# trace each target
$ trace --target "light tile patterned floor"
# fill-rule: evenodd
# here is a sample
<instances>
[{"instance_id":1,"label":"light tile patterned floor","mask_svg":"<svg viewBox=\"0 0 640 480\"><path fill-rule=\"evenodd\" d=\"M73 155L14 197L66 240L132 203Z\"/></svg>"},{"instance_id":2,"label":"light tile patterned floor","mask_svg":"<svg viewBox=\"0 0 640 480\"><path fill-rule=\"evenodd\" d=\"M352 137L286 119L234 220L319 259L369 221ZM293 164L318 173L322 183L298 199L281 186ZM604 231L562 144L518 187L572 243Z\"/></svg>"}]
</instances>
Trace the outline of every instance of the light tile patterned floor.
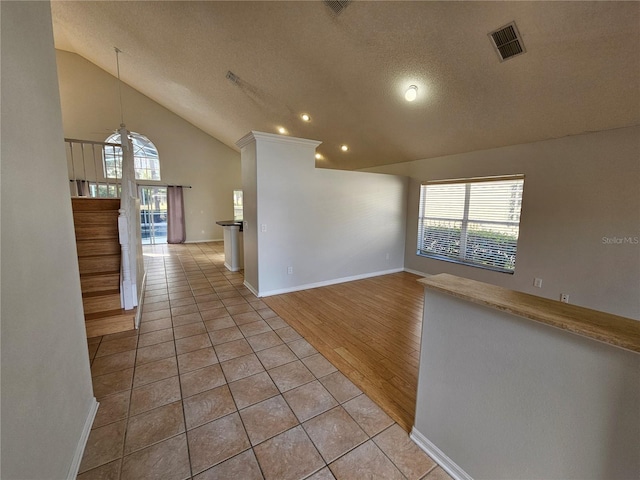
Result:
<instances>
[{"instance_id":1,"label":"light tile patterned floor","mask_svg":"<svg viewBox=\"0 0 640 480\"><path fill-rule=\"evenodd\" d=\"M408 435L375 404L285 322L243 286L243 275L225 270L222 243L215 243L146 247L147 283L140 330L88 339L95 395L100 405L81 464L79 479L160 479L165 480L254 479L281 480L314 479L415 479L442 480L451 478L409 439Z\"/></svg>"}]
</instances>

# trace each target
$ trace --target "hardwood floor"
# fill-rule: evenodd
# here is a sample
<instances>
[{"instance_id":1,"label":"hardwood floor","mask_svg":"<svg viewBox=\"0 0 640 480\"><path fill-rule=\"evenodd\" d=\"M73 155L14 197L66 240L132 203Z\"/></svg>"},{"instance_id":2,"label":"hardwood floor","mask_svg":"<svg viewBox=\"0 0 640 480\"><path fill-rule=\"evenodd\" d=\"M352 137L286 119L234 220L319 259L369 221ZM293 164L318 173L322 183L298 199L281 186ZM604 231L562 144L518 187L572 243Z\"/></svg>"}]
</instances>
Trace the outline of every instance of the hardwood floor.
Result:
<instances>
[{"instance_id":1,"label":"hardwood floor","mask_svg":"<svg viewBox=\"0 0 640 480\"><path fill-rule=\"evenodd\" d=\"M266 304L291 325L362 390L378 403L392 418L409 432L414 422L422 318L423 288L417 281L421 276L403 272L368 279L264 298Z\"/></svg>"}]
</instances>

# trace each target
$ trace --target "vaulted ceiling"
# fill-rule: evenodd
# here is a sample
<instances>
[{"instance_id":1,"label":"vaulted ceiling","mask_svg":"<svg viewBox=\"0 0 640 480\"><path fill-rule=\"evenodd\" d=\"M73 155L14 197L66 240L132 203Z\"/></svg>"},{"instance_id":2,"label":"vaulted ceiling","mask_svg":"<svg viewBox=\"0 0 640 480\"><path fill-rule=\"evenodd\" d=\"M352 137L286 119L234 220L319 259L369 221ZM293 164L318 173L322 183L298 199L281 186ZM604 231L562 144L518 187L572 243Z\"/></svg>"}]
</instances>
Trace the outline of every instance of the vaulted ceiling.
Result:
<instances>
[{"instance_id":1,"label":"vaulted ceiling","mask_svg":"<svg viewBox=\"0 0 640 480\"><path fill-rule=\"evenodd\" d=\"M276 133L280 126L290 135L322 141L318 166L351 169L408 161L640 124L640 2L517 2L353 1L337 15L323 1L201 1L52 1L55 47L76 53L112 74L116 73L114 45L121 49L120 64L123 81L229 146L251 130ZM515 20L527 52L501 63L488 34ZM410 84L418 87L418 98L409 104L403 96ZM226 78L229 70L238 77L235 82ZM302 113L310 114L310 123L299 118ZM346 153L339 149L344 143L350 148Z\"/></svg>"}]
</instances>

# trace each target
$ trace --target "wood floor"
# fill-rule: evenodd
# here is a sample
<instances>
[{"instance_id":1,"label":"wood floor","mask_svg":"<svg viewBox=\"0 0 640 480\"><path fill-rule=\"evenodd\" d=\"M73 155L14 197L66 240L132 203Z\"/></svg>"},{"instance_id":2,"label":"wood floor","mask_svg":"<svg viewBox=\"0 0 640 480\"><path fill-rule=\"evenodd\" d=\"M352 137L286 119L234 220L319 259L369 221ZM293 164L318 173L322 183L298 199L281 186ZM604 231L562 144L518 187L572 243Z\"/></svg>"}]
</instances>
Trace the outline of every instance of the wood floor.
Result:
<instances>
[{"instance_id":1,"label":"wood floor","mask_svg":"<svg viewBox=\"0 0 640 480\"><path fill-rule=\"evenodd\" d=\"M417 282L419 276L403 272L368 279L264 298L265 303L291 325L362 390L378 403L392 418L409 432L414 422L422 317L423 289Z\"/></svg>"}]
</instances>

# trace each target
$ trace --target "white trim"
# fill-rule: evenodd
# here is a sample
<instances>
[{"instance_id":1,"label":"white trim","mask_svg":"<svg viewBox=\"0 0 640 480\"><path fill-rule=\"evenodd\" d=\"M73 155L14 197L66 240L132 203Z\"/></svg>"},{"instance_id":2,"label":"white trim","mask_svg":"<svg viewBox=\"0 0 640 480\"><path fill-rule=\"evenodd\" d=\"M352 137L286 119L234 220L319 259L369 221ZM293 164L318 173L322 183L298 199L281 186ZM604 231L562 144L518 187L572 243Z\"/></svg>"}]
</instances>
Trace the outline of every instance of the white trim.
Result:
<instances>
[{"instance_id":1,"label":"white trim","mask_svg":"<svg viewBox=\"0 0 640 480\"><path fill-rule=\"evenodd\" d=\"M135 329L139 329L143 307L144 299L144 293L146 289L146 285L147 273L145 269L142 281L140 296L139 295L137 309L134 323Z\"/></svg>"},{"instance_id":2,"label":"white trim","mask_svg":"<svg viewBox=\"0 0 640 480\"><path fill-rule=\"evenodd\" d=\"M290 143L310 146L315 148L323 142L319 141L301 138L297 137L292 137L280 134L275 134L256 131L251 131L236 142L236 146L242 148L254 141L260 140L269 141L276 143Z\"/></svg>"},{"instance_id":3,"label":"white trim","mask_svg":"<svg viewBox=\"0 0 640 480\"><path fill-rule=\"evenodd\" d=\"M300 285L293 287L264 292L260 292L257 296L264 297L281 294L327 286L374 277L395 273L402 272L404 268L398 268L389 270L375 272L353 276L334 279L315 283Z\"/></svg>"},{"instance_id":4,"label":"white trim","mask_svg":"<svg viewBox=\"0 0 640 480\"><path fill-rule=\"evenodd\" d=\"M410 438L437 463L444 470L455 480L473 480L473 478L469 475L434 444L418 431L414 426L411 431Z\"/></svg>"},{"instance_id":5,"label":"white trim","mask_svg":"<svg viewBox=\"0 0 640 480\"><path fill-rule=\"evenodd\" d=\"M243 283L244 286L248 289L257 297L259 297L257 290L245 280Z\"/></svg>"},{"instance_id":6,"label":"white trim","mask_svg":"<svg viewBox=\"0 0 640 480\"><path fill-rule=\"evenodd\" d=\"M404 271L410 273L424 277L427 277L433 275L431 274L430 274L406 268L404 268Z\"/></svg>"},{"instance_id":7,"label":"white trim","mask_svg":"<svg viewBox=\"0 0 640 480\"><path fill-rule=\"evenodd\" d=\"M224 264L224 265L229 271L233 272L237 272L242 270L242 268L238 267L234 268L225 261Z\"/></svg>"},{"instance_id":8,"label":"white trim","mask_svg":"<svg viewBox=\"0 0 640 480\"><path fill-rule=\"evenodd\" d=\"M72 460L67 477L70 480L75 480L77 477L81 462L93 423L98 410L99 404L94 396L92 398L92 402L90 406L88 414L77 445Z\"/></svg>"}]
</instances>

